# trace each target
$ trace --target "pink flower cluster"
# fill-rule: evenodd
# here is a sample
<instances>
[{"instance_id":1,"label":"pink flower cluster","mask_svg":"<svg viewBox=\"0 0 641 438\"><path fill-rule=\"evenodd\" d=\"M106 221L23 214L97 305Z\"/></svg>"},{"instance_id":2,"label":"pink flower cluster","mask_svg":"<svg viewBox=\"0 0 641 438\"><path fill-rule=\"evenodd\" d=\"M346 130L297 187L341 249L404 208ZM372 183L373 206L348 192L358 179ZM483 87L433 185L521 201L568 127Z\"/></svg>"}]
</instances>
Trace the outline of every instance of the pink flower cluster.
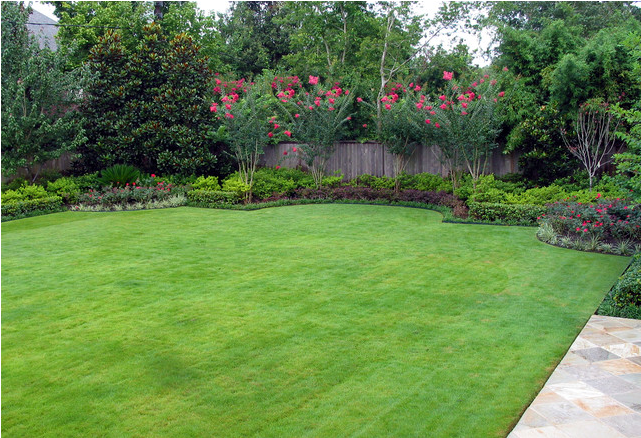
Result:
<instances>
[{"instance_id":1,"label":"pink flower cluster","mask_svg":"<svg viewBox=\"0 0 641 438\"><path fill-rule=\"evenodd\" d=\"M538 218L540 221L549 223L559 235L580 237L587 234L591 236L598 236L603 239L610 240L630 239L634 241L641 241L641 212L638 205L634 206L627 205L624 200L618 199L614 201L594 204L586 204L566 202L558 202L551 205L547 216ZM601 199L601 194L596 194L595 200Z\"/></svg>"}]
</instances>

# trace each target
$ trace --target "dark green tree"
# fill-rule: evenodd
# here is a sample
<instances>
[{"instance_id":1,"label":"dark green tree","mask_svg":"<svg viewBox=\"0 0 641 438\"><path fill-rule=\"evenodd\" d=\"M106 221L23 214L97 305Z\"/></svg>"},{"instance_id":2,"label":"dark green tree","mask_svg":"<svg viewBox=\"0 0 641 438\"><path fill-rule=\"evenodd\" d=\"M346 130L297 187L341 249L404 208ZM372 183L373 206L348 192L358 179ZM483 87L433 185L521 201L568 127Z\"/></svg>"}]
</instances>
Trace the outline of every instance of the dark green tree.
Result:
<instances>
[{"instance_id":1,"label":"dark green tree","mask_svg":"<svg viewBox=\"0 0 641 438\"><path fill-rule=\"evenodd\" d=\"M221 60L239 77L249 78L260 73L265 69L277 68L282 58L289 52L289 38L290 26L283 23L277 24L278 18L283 16L283 2L271 1L243 1L233 3L229 13L221 17L218 23L218 27L224 46L220 52Z\"/></svg>"},{"instance_id":2,"label":"dark green tree","mask_svg":"<svg viewBox=\"0 0 641 438\"><path fill-rule=\"evenodd\" d=\"M502 139L506 142L506 151L518 151L522 154L519 163L526 176L539 184L548 184L557 178L567 176L579 168L578 161L571 157L560 136L560 129L570 123L580 104L592 98L600 98L605 101L618 102L627 107L639 98L639 88L632 75L630 50L620 44L628 33L639 28L639 9L630 2L489 2L484 4L488 19L483 20L483 25L496 27L496 64L508 68L513 75L514 96L504 114Z\"/></svg>"},{"instance_id":3,"label":"dark green tree","mask_svg":"<svg viewBox=\"0 0 641 438\"><path fill-rule=\"evenodd\" d=\"M76 109L82 84L81 76L79 71L63 73L65 60L60 53L53 52L47 48L41 49L33 36L28 33L26 25L30 10L17 2L2 2L2 103L1 107L2 153L2 172L6 175L13 175L20 169L26 169L35 181L38 175L37 166L49 160L60 157L63 153L73 151L85 141L84 135Z\"/></svg>"},{"instance_id":4,"label":"dark green tree","mask_svg":"<svg viewBox=\"0 0 641 438\"><path fill-rule=\"evenodd\" d=\"M180 34L170 41L165 40L160 26L153 24L143 27L143 40L135 53L127 52L117 34L109 32L92 50L89 63L93 78L86 91L87 95L83 108L87 118L88 145L83 150L83 158L79 165L85 170L97 170L116 163L133 164L146 172L180 174L211 173L216 161L215 147L205 135L212 128L209 113L211 73L207 66L207 59L199 55L199 48L187 34Z\"/></svg>"}]
</instances>

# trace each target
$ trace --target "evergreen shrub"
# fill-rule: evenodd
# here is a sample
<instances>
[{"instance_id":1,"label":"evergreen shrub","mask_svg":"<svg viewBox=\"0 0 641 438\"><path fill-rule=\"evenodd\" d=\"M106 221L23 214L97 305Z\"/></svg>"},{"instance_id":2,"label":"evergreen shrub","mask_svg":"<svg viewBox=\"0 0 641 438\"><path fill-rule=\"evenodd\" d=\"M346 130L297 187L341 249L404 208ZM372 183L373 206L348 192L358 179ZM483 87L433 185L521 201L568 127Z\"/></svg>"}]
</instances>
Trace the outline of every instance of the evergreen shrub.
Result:
<instances>
[{"instance_id":1,"label":"evergreen shrub","mask_svg":"<svg viewBox=\"0 0 641 438\"><path fill-rule=\"evenodd\" d=\"M536 226L538 217L539 218L547 212L546 206L509 204L497 203L488 203L472 202L468 204L470 217L477 220L485 222L497 222L521 225Z\"/></svg>"},{"instance_id":2,"label":"evergreen shrub","mask_svg":"<svg viewBox=\"0 0 641 438\"><path fill-rule=\"evenodd\" d=\"M242 198L238 196L238 192L231 192L216 190L218 191L208 190L193 190L188 192L187 193L188 205L198 207L204 207L211 208L231 206L238 203Z\"/></svg>"}]
</instances>

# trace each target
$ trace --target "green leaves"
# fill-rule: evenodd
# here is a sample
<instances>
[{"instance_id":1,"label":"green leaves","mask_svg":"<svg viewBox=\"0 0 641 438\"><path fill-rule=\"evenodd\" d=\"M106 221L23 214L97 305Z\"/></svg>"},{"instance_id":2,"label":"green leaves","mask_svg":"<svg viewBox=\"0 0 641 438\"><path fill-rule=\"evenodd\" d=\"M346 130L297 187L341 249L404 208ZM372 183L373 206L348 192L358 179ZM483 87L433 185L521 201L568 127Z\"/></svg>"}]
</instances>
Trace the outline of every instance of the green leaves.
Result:
<instances>
[{"instance_id":1,"label":"green leaves","mask_svg":"<svg viewBox=\"0 0 641 438\"><path fill-rule=\"evenodd\" d=\"M94 77L87 89L87 97L83 109L88 118L87 129L91 144L82 150L84 170L95 170L117 163L133 164L150 173L157 172L186 175L210 172L216 161L216 156L207 135L211 128L208 106L210 73L206 61L189 35L180 34L168 42L159 25L151 25L144 28L142 41L133 53L125 49L118 34L110 32L92 50L89 65Z\"/></svg>"},{"instance_id":2,"label":"green leaves","mask_svg":"<svg viewBox=\"0 0 641 438\"><path fill-rule=\"evenodd\" d=\"M19 3L3 2L2 8L2 174L11 175L21 168L25 168L33 177L37 177L36 165L61 156L65 152L72 151L85 141L84 132L79 123L79 115L75 110L79 101L82 78L80 71L63 73L65 60L60 53L50 51L48 48L40 49L34 38L27 33L25 24L27 20L28 10L23 8Z\"/></svg>"}]
</instances>

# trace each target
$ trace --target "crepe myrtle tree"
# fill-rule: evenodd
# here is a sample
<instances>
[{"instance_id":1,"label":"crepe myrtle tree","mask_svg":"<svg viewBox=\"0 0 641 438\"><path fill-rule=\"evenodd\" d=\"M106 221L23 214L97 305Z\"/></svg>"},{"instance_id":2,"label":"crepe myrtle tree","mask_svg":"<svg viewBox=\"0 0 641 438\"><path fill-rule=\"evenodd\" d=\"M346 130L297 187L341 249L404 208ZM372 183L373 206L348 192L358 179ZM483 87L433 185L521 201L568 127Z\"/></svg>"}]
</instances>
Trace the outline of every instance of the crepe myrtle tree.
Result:
<instances>
[{"instance_id":1,"label":"crepe myrtle tree","mask_svg":"<svg viewBox=\"0 0 641 438\"><path fill-rule=\"evenodd\" d=\"M433 103L423 107L426 112L426 125L433 125L438 131L433 138L445 157L449 157L453 165L457 164L455 160L463 165L472 178L474 188L476 188L476 182L485 169L492 150L498 146L496 141L499 131L500 118L498 114L501 103L501 99L505 98L506 92L500 91L500 72L496 78L491 78L489 74L484 74L470 81L455 80L453 72L444 71L443 77L450 85L438 98L437 103Z\"/></svg>"},{"instance_id":2,"label":"crepe myrtle tree","mask_svg":"<svg viewBox=\"0 0 641 438\"><path fill-rule=\"evenodd\" d=\"M416 148L423 144L427 144L434 128L428 123L425 127L426 121L423 108L428 106L426 102L426 96L421 94L422 86L412 83L405 87L402 83L393 83L387 87L385 95L374 105L357 98L357 101L371 108L372 112L377 115L377 127L376 138L394 158L395 192L400 191L400 178ZM380 114L378 110L379 105L381 109Z\"/></svg>"},{"instance_id":3,"label":"crepe myrtle tree","mask_svg":"<svg viewBox=\"0 0 641 438\"><path fill-rule=\"evenodd\" d=\"M316 186L321 187L323 177L326 171L327 161L334 154L336 142L342 138L351 119L350 111L353 99L349 90L342 88L340 83L328 81L323 84L318 76L310 75L306 85L296 76L284 77L275 77L272 83L272 87L276 93L278 105L283 115L284 125L288 128L284 132L287 136L299 143L291 152L296 154L310 169ZM270 133L274 135L278 126L274 124L274 132ZM289 155L289 151L284 151L285 156Z\"/></svg>"},{"instance_id":4,"label":"crepe myrtle tree","mask_svg":"<svg viewBox=\"0 0 641 438\"><path fill-rule=\"evenodd\" d=\"M573 125L574 131L571 135L565 129L561 130L563 140L570 153L578 158L587 171L589 179L589 189L592 190L594 177L599 169L612 161L617 140L614 134L617 129L619 122L610 108L609 104L599 99L594 99L586 102L580 106Z\"/></svg>"},{"instance_id":5,"label":"crepe myrtle tree","mask_svg":"<svg viewBox=\"0 0 641 438\"><path fill-rule=\"evenodd\" d=\"M264 152L264 148L267 144L272 143L290 132L281 130L280 135L274 136L274 131L278 130L279 126L276 119L275 104L275 98L269 89L269 83L261 77L257 78L255 82L247 83L245 79L225 81L216 76L214 92L217 99L212 103L210 110L222 126L223 130L218 136L224 138L233 156L237 162L241 181L249 188L247 195L247 201L251 203L254 174L260 157Z\"/></svg>"}]
</instances>

